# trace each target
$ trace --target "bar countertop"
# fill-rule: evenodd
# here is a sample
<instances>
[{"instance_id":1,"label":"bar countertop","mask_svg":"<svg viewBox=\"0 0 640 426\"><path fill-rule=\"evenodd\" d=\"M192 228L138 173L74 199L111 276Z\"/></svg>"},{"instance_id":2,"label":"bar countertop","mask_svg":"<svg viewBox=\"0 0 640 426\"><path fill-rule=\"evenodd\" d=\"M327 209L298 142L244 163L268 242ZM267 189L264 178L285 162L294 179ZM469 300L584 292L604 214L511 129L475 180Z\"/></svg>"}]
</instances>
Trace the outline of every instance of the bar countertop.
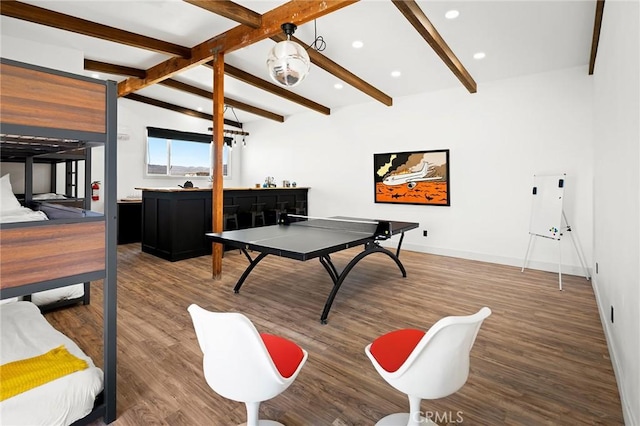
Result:
<instances>
[{"instance_id":1,"label":"bar countertop","mask_svg":"<svg viewBox=\"0 0 640 426\"><path fill-rule=\"evenodd\" d=\"M203 188L197 187L190 188L170 187L158 187L154 188L142 187L137 187L134 189L143 191L164 192L199 192L210 191L213 189L210 187ZM268 188L244 187L223 188L223 191L230 190L264 191L275 190L290 190L305 189L309 189L309 187L302 187L299 186L295 187L272 187Z\"/></svg>"}]
</instances>

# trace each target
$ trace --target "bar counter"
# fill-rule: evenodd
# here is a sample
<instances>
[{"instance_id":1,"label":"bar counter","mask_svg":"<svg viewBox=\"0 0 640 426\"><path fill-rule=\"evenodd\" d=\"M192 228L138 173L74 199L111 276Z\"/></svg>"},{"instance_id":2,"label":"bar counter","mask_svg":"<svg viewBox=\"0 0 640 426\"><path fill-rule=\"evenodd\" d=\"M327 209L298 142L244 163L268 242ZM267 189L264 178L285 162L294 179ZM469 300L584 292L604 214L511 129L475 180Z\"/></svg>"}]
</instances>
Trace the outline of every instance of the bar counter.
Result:
<instances>
[{"instance_id":1,"label":"bar counter","mask_svg":"<svg viewBox=\"0 0 640 426\"><path fill-rule=\"evenodd\" d=\"M212 188L185 188L175 187L153 188L139 187L135 190L142 190L142 251L172 261L176 261L204 255L211 254L212 243L204 236L208 232L212 232ZM238 228L248 228L252 226L252 210L259 203L265 211L265 225L275 224L278 211L296 212L306 214L308 210L308 187L276 187L264 188L223 188L223 202L225 206L238 205Z\"/></svg>"}]
</instances>

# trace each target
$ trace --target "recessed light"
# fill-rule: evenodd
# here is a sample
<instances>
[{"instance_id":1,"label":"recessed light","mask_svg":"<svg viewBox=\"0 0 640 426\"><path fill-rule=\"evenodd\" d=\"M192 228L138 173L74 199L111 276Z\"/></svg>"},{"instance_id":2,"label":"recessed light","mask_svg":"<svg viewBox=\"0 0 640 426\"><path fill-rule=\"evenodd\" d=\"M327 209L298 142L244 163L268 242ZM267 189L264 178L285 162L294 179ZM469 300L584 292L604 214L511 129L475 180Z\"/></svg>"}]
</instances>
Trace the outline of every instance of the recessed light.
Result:
<instances>
[{"instance_id":1,"label":"recessed light","mask_svg":"<svg viewBox=\"0 0 640 426\"><path fill-rule=\"evenodd\" d=\"M454 19L458 17L459 15L459 11L455 10L450 10L445 13L445 17L448 19Z\"/></svg>"},{"instance_id":2,"label":"recessed light","mask_svg":"<svg viewBox=\"0 0 640 426\"><path fill-rule=\"evenodd\" d=\"M486 54L483 52L478 52L473 55L474 60L475 59L478 60L482 59L486 57Z\"/></svg>"},{"instance_id":3,"label":"recessed light","mask_svg":"<svg viewBox=\"0 0 640 426\"><path fill-rule=\"evenodd\" d=\"M336 83L335 85L334 83L334 88L338 90L342 89L344 86L340 83Z\"/></svg>"},{"instance_id":4,"label":"recessed light","mask_svg":"<svg viewBox=\"0 0 640 426\"><path fill-rule=\"evenodd\" d=\"M391 72L391 76L395 78L400 77L401 75L401 71L397 70L395 70Z\"/></svg>"},{"instance_id":5,"label":"recessed light","mask_svg":"<svg viewBox=\"0 0 640 426\"><path fill-rule=\"evenodd\" d=\"M357 40L352 43L352 47L358 49L363 47L364 43L362 41L358 40Z\"/></svg>"},{"instance_id":6,"label":"recessed light","mask_svg":"<svg viewBox=\"0 0 640 426\"><path fill-rule=\"evenodd\" d=\"M203 108L201 107L197 107L197 111L202 112L203 110Z\"/></svg>"},{"instance_id":7,"label":"recessed light","mask_svg":"<svg viewBox=\"0 0 640 426\"><path fill-rule=\"evenodd\" d=\"M97 73L93 73L92 75L91 73L91 77L95 79L99 79L100 77L101 76Z\"/></svg>"}]
</instances>

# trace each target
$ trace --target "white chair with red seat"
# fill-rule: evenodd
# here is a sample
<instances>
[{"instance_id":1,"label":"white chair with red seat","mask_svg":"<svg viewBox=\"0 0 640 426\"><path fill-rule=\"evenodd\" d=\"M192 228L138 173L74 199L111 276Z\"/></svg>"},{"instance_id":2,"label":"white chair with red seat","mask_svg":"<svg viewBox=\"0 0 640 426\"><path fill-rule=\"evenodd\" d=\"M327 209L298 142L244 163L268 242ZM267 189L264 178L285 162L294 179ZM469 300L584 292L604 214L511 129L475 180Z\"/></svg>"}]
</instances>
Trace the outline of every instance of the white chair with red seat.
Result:
<instances>
[{"instance_id":1,"label":"white chair with red seat","mask_svg":"<svg viewBox=\"0 0 640 426\"><path fill-rule=\"evenodd\" d=\"M399 391L409 395L410 413L399 413L388 415L379 421L375 426L422 426L426 424L436 424L423 416L420 407L422 399L439 399L455 393L466 383L469 374L470 352L482 323L492 312L488 307L484 307L474 314L466 316L450 316L440 319L426 332L414 329L405 329L393 331L377 338L365 348L365 352L382 378Z\"/></svg>"},{"instance_id":2,"label":"white chair with red seat","mask_svg":"<svg viewBox=\"0 0 640 426\"><path fill-rule=\"evenodd\" d=\"M278 395L290 386L307 360L307 352L294 343L282 337L258 332L250 320L242 314L208 311L193 303L188 307L200 347L203 353L203 369L206 382L217 394L232 400L245 403L247 411L247 426L282 425L278 422L267 420L259 420L259 404Z\"/></svg>"}]
</instances>

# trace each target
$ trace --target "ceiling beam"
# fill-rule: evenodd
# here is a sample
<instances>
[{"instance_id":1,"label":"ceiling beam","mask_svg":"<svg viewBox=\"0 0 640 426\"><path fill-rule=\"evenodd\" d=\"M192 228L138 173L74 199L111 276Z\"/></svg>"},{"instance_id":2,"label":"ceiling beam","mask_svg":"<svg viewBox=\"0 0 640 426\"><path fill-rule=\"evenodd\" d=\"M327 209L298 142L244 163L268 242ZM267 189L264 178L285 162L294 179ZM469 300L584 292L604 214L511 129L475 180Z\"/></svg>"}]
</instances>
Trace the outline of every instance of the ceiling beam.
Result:
<instances>
[{"instance_id":1,"label":"ceiling beam","mask_svg":"<svg viewBox=\"0 0 640 426\"><path fill-rule=\"evenodd\" d=\"M602 22L603 16L603 12L605 0L597 0L592 41L590 58L589 67L589 75L593 75L595 68L595 64L597 53Z\"/></svg>"},{"instance_id":2,"label":"ceiling beam","mask_svg":"<svg viewBox=\"0 0 640 426\"><path fill-rule=\"evenodd\" d=\"M393 102L391 97L333 61L314 49L307 49L311 62L348 84L377 100L387 106L392 106ZM278 34L270 38L277 42L288 39L284 34ZM291 39L303 46L307 46L304 42L292 36Z\"/></svg>"},{"instance_id":3,"label":"ceiling beam","mask_svg":"<svg viewBox=\"0 0 640 426\"><path fill-rule=\"evenodd\" d=\"M213 115L204 113L199 111L174 105L166 102L154 99L133 93L123 97L125 98L158 107L191 116L207 120L213 122ZM243 127L242 123L227 119L224 119L224 124L242 129Z\"/></svg>"},{"instance_id":4,"label":"ceiling beam","mask_svg":"<svg viewBox=\"0 0 640 426\"><path fill-rule=\"evenodd\" d=\"M224 104L231 107L279 122L284 122L284 116L276 114L266 110L226 97L224 97ZM160 84L179 90L199 96L203 97L209 100L213 100L213 92L202 89L179 81L174 79L168 79L161 82Z\"/></svg>"},{"instance_id":5,"label":"ceiling beam","mask_svg":"<svg viewBox=\"0 0 640 426\"><path fill-rule=\"evenodd\" d=\"M145 70L102 62L88 59L84 59L84 69L87 70L118 75L132 76L140 78L144 78L146 74ZM284 122L284 116L257 107L226 97L224 99L226 105L269 119L279 122ZM160 84L207 98L209 100L213 100L213 93L173 79L167 79L160 83Z\"/></svg>"},{"instance_id":6,"label":"ceiling beam","mask_svg":"<svg viewBox=\"0 0 640 426\"><path fill-rule=\"evenodd\" d=\"M242 24L191 48L191 59L171 58L147 70L147 76L143 79L133 77L118 83L118 92L120 96L128 94L171 77L180 72L192 67L203 64L211 60L215 52L229 53L270 37L282 31L280 25L286 22L291 22L299 26L305 23L340 9L356 2L357 0L307 0L303 1L290 1L262 15L262 26L251 30Z\"/></svg>"},{"instance_id":7,"label":"ceiling beam","mask_svg":"<svg viewBox=\"0 0 640 426\"><path fill-rule=\"evenodd\" d=\"M229 0L182 0L188 3L202 8L211 12L252 28L259 28L262 24L262 16L258 13L241 5L240 5Z\"/></svg>"},{"instance_id":8,"label":"ceiling beam","mask_svg":"<svg viewBox=\"0 0 640 426\"><path fill-rule=\"evenodd\" d=\"M94 37L113 42L175 56L190 58L191 49L174 44L93 22L12 0L2 0L0 11L2 15L72 32Z\"/></svg>"},{"instance_id":9,"label":"ceiling beam","mask_svg":"<svg viewBox=\"0 0 640 426\"><path fill-rule=\"evenodd\" d=\"M392 106L392 98L323 55L314 49L307 49L311 62L340 79L346 83L370 96L388 106ZM230 1L208 0L183 0L186 2L193 4L216 14L229 18L253 28L260 27L262 20L262 15ZM288 38L281 32L270 38L277 42L282 41ZM243 20L244 13L252 16L251 21ZM304 46L305 43L292 36L292 40Z\"/></svg>"},{"instance_id":10,"label":"ceiling beam","mask_svg":"<svg viewBox=\"0 0 640 426\"><path fill-rule=\"evenodd\" d=\"M241 25L233 28L193 48L192 55L199 57L204 55L212 57L211 53L218 50L227 53L243 48L282 32L281 24L289 22L299 26L357 2L359 0L292 0L263 14L261 27L250 29Z\"/></svg>"},{"instance_id":11,"label":"ceiling beam","mask_svg":"<svg viewBox=\"0 0 640 426\"><path fill-rule=\"evenodd\" d=\"M106 73L115 75L132 76L140 78L144 78L146 75L146 70L130 67L97 61L84 58L84 69L91 71Z\"/></svg>"},{"instance_id":12,"label":"ceiling beam","mask_svg":"<svg viewBox=\"0 0 640 426\"><path fill-rule=\"evenodd\" d=\"M476 93L477 89L477 84L431 23L417 3L413 0L391 0L397 8L414 27L442 60L467 89L471 93Z\"/></svg>"},{"instance_id":13,"label":"ceiling beam","mask_svg":"<svg viewBox=\"0 0 640 426\"><path fill-rule=\"evenodd\" d=\"M325 115L330 115L330 108L317 103L301 96L282 87L269 82L230 65L225 63L224 68L225 74L229 75L239 80L258 88L279 96ZM212 65L210 62L206 65Z\"/></svg>"}]
</instances>

